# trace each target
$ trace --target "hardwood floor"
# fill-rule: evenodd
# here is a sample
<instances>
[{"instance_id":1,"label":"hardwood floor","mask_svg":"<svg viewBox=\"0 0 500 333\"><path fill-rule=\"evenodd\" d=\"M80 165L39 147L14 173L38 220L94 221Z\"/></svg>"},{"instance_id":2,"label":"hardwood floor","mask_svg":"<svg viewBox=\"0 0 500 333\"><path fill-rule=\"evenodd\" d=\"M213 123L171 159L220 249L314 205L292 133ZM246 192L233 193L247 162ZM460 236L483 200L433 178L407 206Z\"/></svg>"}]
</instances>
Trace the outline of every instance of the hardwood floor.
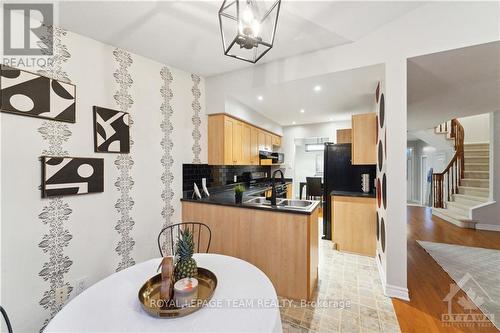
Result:
<instances>
[{"instance_id":1,"label":"hardwood floor","mask_svg":"<svg viewBox=\"0 0 500 333\"><path fill-rule=\"evenodd\" d=\"M415 240L419 240L495 249L500 249L500 232L494 232L460 228L432 215L430 208L416 207L408 207L408 227L407 238L408 260L408 286L410 294L410 302L398 300L392 300L402 332L477 332L486 333L499 331L489 322L489 327L480 327L476 326L470 327L445 327L441 321L441 315L448 312L447 304L443 300L449 292L450 284L455 283L449 276ZM460 313L464 310L454 302L452 309L454 313ZM460 290L456 297L465 296L464 292Z\"/></svg>"}]
</instances>

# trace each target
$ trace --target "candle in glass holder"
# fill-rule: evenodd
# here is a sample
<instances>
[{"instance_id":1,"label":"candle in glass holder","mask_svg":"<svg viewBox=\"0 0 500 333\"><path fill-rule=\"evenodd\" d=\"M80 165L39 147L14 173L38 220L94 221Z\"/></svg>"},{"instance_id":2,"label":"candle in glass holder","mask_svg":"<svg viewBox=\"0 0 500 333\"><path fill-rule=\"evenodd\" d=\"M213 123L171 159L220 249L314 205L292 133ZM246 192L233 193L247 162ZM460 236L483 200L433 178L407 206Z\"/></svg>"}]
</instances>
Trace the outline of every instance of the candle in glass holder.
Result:
<instances>
[{"instance_id":1,"label":"candle in glass holder","mask_svg":"<svg viewBox=\"0 0 500 333\"><path fill-rule=\"evenodd\" d=\"M193 301L197 300L198 292L198 280L195 278L185 278L177 281L174 285L174 297L175 303L177 307L185 307L191 305Z\"/></svg>"}]
</instances>

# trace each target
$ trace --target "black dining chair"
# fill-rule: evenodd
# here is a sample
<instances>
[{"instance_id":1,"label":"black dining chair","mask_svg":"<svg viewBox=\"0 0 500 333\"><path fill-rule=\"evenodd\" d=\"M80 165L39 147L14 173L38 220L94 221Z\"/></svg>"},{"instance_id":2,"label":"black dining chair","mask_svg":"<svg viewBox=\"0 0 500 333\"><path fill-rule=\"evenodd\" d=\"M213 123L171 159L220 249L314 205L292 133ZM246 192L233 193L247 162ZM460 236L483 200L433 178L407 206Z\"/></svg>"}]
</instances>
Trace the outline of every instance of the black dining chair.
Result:
<instances>
[{"instance_id":1,"label":"black dining chair","mask_svg":"<svg viewBox=\"0 0 500 333\"><path fill-rule=\"evenodd\" d=\"M211 230L206 224L198 222L184 222L171 225L161 230L157 237L158 247L162 258L164 255L161 243L161 238L163 234L165 238L170 240L170 254L174 256L175 252L174 249L175 245L174 241L178 239L181 230L190 229L193 235L193 239L195 243L195 247L194 252L197 253L202 253L200 252L208 253L210 247L211 239ZM204 251L200 251L200 243L202 239L203 241L206 233L208 239L206 247L203 248Z\"/></svg>"},{"instance_id":2,"label":"black dining chair","mask_svg":"<svg viewBox=\"0 0 500 333\"><path fill-rule=\"evenodd\" d=\"M308 199L312 199L317 197L321 197L323 196L323 192L321 182L322 181L321 177L306 177L306 195Z\"/></svg>"},{"instance_id":3,"label":"black dining chair","mask_svg":"<svg viewBox=\"0 0 500 333\"><path fill-rule=\"evenodd\" d=\"M12 333L13 332L11 324L8 316L5 310L1 305L0 307L0 311L4 319L8 332L8 333ZM1 325L0 327L1 329Z\"/></svg>"}]
</instances>

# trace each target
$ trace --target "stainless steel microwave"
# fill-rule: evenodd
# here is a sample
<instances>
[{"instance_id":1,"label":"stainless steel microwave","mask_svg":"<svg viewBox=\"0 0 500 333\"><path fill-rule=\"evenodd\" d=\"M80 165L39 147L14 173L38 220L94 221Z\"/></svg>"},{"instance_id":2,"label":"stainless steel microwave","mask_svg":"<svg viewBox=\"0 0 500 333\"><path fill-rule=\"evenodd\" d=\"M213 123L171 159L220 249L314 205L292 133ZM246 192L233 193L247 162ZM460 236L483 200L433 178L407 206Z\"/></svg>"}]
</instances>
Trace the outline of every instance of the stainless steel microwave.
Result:
<instances>
[{"instance_id":1,"label":"stainless steel microwave","mask_svg":"<svg viewBox=\"0 0 500 333\"><path fill-rule=\"evenodd\" d=\"M273 164L283 164L284 162L284 154L282 153L273 152L272 154L271 152L271 157L273 160Z\"/></svg>"}]
</instances>

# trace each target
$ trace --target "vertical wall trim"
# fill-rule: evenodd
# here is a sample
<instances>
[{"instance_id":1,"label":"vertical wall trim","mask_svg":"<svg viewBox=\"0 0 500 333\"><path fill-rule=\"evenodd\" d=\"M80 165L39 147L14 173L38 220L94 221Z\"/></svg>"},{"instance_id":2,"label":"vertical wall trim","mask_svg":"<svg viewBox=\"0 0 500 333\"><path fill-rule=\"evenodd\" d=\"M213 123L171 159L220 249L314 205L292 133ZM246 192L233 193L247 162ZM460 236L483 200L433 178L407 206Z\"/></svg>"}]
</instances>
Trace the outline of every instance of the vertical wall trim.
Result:
<instances>
[{"instance_id":1,"label":"vertical wall trim","mask_svg":"<svg viewBox=\"0 0 500 333\"><path fill-rule=\"evenodd\" d=\"M68 293L68 298L73 288L69 283L64 281L64 274L68 273L73 261L63 252L73 237L65 225L68 221L72 211L69 205L60 197L48 199L48 204L44 206L38 217L44 225L48 226L48 232L43 235L41 241L38 245L48 257L48 261L44 263L38 276L49 282L49 289L45 291L39 303L44 309L49 311L49 315L40 329L41 333L52 318L56 315L63 305L57 305L55 297L55 290L62 287L67 287ZM50 28L53 32L53 53L52 60L47 67L40 69L37 73L65 82L71 82L67 74L63 69L63 64L68 61L71 56L62 40L67 32L60 28ZM54 121L43 121L42 125L38 130L44 142L48 143L48 148L42 150L42 155L63 156L69 153L61 146L69 139L72 134L67 124Z\"/></svg>"},{"instance_id":2,"label":"vertical wall trim","mask_svg":"<svg viewBox=\"0 0 500 333\"><path fill-rule=\"evenodd\" d=\"M193 82L193 86L191 90L193 95L192 109L193 111L192 122L193 128L192 132L193 142L192 150L193 154L193 164L201 164L200 154L201 152L201 147L200 143L201 135L200 128L201 124L201 120L200 116L201 108L200 102L201 92L199 88L199 84L201 80L199 76L195 74L190 74Z\"/></svg>"},{"instance_id":3,"label":"vertical wall trim","mask_svg":"<svg viewBox=\"0 0 500 333\"><path fill-rule=\"evenodd\" d=\"M118 271L136 264L131 255L132 250L135 243L130 233L135 223L130 213L134 205L134 201L130 194L131 189L133 188L134 182L130 172L134 163L132 156L133 141L131 134L130 145L130 154L119 154L114 163L119 173L115 186L120 194L115 206L120 216L116 224L115 229L121 237L115 249L120 257L120 261L116 269ZM113 55L118 67L113 75L119 88L115 94L114 98L121 111L128 113L134 102L128 90L133 85L133 80L127 69L134 63L131 55L127 52L118 48L113 51ZM129 120L131 130L133 123L133 118L130 114Z\"/></svg>"},{"instance_id":4,"label":"vertical wall trim","mask_svg":"<svg viewBox=\"0 0 500 333\"><path fill-rule=\"evenodd\" d=\"M161 215L163 219L163 224L162 229L172 224L171 219L174 213L172 202L174 194L172 187L174 176L172 171L172 167L174 162L172 154L173 144L172 136L173 126L171 119L173 115L173 110L171 105L171 101L173 98L173 93L171 87L173 80L172 72L166 66L161 69L160 74L162 81L162 85L160 90L162 98L161 113L162 120L160 126L162 133L162 139L160 143L162 148L162 155L161 162L163 169L161 178L162 184L162 190L161 197L163 204ZM164 253L169 253L166 251L171 246L169 237L165 237L162 245Z\"/></svg>"}]
</instances>

